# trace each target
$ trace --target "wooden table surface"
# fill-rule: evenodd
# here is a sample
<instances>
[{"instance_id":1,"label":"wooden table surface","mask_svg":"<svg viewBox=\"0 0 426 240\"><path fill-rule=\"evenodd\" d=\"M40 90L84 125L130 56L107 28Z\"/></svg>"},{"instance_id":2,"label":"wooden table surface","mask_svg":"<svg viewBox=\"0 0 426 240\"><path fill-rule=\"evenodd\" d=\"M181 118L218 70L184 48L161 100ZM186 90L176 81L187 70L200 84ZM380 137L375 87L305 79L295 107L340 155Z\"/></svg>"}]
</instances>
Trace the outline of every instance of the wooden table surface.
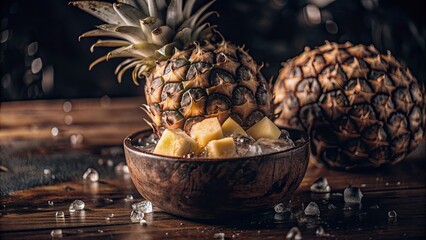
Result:
<instances>
[{"instance_id":1,"label":"wooden table surface","mask_svg":"<svg viewBox=\"0 0 426 240\"><path fill-rule=\"evenodd\" d=\"M284 239L290 228L298 226L302 233L304 239L318 238L315 230L321 225L331 238L345 239L424 239L426 222L425 149L424 144L405 161L393 167L370 171L341 172L310 166L301 185L292 199L292 206L301 208L312 201L317 203L321 211L320 218L304 222L289 213L276 216L273 212L242 219L228 221L200 222L183 219L165 213L154 206L154 212L146 215L147 225L130 222L131 204L142 200L127 174L113 172L114 167L107 166L104 150L119 149L125 136L130 133L148 127L142 120L144 116L139 107L142 102L142 98L105 99L11 102L1 103L0 114L0 146L2 151L39 159L59 152L63 155L88 152L101 159L95 168L101 173L99 182L90 183L79 178L64 182L57 181L52 185L35 187L11 192L1 197L0 214L0 239L52 239L50 234L53 229L61 229L63 239L79 239L83 238L110 239L215 239L215 233L224 233L226 239ZM364 195L361 206L345 206L341 193L347 185L359 187ZM329 196L310 193L309 186L320 177L327 177L333 191ZM69 204L76 199L82 199L86 204L85 211L72 214L68 211ZM0 174L15 174L7 159L0 159L1 170ZM396 221L389 221L387 213L394 209L398 215ZM64 219L55 218L55 211L65 211ZM116 157L114 164L124 159L120 152ZM134 195L133 201L125 201L126 195ZM329 209L330 204L336 205L337 209ZM49 205L47 201L53 201L53 206ZM68 170L59 168L58 172ZM107 219L111 213L115 215Z\"/></svg>"}]
</instances>

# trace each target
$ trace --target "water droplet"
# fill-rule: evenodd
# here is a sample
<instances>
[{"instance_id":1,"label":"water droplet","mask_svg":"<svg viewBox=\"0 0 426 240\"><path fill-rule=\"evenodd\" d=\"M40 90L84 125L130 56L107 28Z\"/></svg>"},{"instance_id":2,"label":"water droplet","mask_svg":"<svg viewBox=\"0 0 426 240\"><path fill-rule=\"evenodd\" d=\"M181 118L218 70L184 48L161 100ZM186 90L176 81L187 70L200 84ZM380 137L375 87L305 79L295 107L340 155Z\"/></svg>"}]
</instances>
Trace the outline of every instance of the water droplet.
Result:
<instances>
[{"instance_id":1,"label":"water droplet","mask_svg":"<svg viewBox=\"0 0 426 240\"><path fill-rule=\"evenodd\" d=\"M73 122L73 117L70 115L66 115L64 118L64 123L67 125L71 125Z\"/></svg>"},{"instance_id":2,"label":"water droplet","mask_svg":"<svg viewBox=\"0 0 426 240\"><path fill-rule=\"evenodd\" d=\"M386 182L385 185L388 186L389 186L389 182Z\"/></svg>"},{"instance_id":3,"label":"water droplet","mask_svg":"<svg viewBox=\"0 0 426 240\"><path fill-rule=\"evenodd\" d=\"M147 221L144 219L143 218L140 222L141 225L146 226L147 226Z\"/></svg>"},{"instance_id":4,"label":"water droplet","mask_svg":"<svg viewBox=\"0 0 426 240\"><path fill-rule=\"evenodd\" d=\"M99 179L99 175L97 171L91 168L88 168L83 175L83 177L81 177L85 180L88 180L92 182L97 182Z\"/></svg>"},{"instance_id":5,"label":"water droplet","mask_svg":"<svg viewBox=\"0 0 426 240\"><path fill-rule=\"evenodd\" d=\"M99 229L98 231L99 233L103 233L103 230Z\"/></svg>"},{"instance_id":6,"label":"water droplet","mask_svg":"<svg viewBox=\"0 0 426 240\"><path fill-rule=\"evenodd\" d=\"M110 213L109 216L111 218L115 216L114 213Z\"/></svg>"},{"instance_id":7,"label":"water droplet","mask_svg":"<svg viewBox=\"0 0 426 240\"><path fill-rule=\"evenodd\" d=\"M379 209L379 205L375 204L375 205L370 206L371 209Z\"/></svg>"},{"instance_id":8,"label":"water droplet","mask_svg":"<svg viewBox=\"0 0 426 240\"><path fill-rule=\"evenodd\" d=\"M109 96L105 95L100 98L100 103L101 107L107 107L111 104L111 100Z\"/></svg>"},{"instance_id":9,"label":"water droplet","mask_svg":"<svg viewBox=\"0 0 426 240\"><path fill-rule=\"evenodd\" d=\"M12 81L11 75L9 74L5 74L2 78L2 87L5 89L9 87Z\"/></svg>"},{"instance_id":10,"label":"water droplet","mask_svg":"<svg viewBox=\"0 0 426 240\"><path fill-rule=\"evenodd\" d=\"M104 199L105 203L113 203L114 201L115 200L108 198L106 198Z\"/></svg>"},{"instance_id":11,"label":"water droplet","mask_svg":"<svg viewBox=\"0 0 426 240\"><path fill-rule=\"evenodd\" d=\"M106 217L105 219L106 221L110 221L110 217Z\"/></svg>"},{"instance_id":12,"label":"water droplet","mask_svg":"<svg viewBox=\"0 0 426 240\"><path fill-rule=\"evenodd\" d=\"M399 186L400 184L401 186L401 182L399 181L395 184Z\"/></svg>"},{"instance_id":13,"label":"water droplet","mask_svg":"<svg viewBox=\"0 0 426 240\"><path fill-rule=\"evenodd\" d=\"M34 75L35 74L39 73L43 66L43 64L41 58L37 58L33 60L31 64L31 71Z\"/></svg>"},{"instance_id":14,"label":"water droplet","mask_svg":"<svg viewBox=\"0 0 426 240\"><path fill-rule=\"evenodd\" d=\"M63 211L58 211L55 213L55 217L58 218L64 218L64 216L65 216Z\"/></svg>"},{"instance_id":15,"label":"water droplet","mask_svg":"<svg viewBox=\"0 0 426 240\"><path fill-rule=\"evenodd\" d=\"M310 202L307 206L304 211L305 213L305 215L314 216L320 216L320 211L318 205L314 202Z\"/></svg>"},{"instance_id":16,"label":"water droplet","mask_svg":"<svg viewBox=\"0 0 426 240\"><path fill-rule=\"evenodd\" d=\"M327 32L329 32L331 34L336 34L338 31L338 25L332 20L327 20L325 25Z\"/></svg>"},{"instance_id":17,"label":"water droplet","mask_svg":"<svg viewBox=\"0 0 426 240\"><path fill-rule=\"evenodd\" d=\"M71 212L80 211L84 209L85 205L85 203L81 200L76 200L72 202L69 207L69 211Z\"/></svg>"},{"instance_id":18,"label":"water droplet","mask_svg":"<svg viewBox=\"0 0 426 240\"><path fill-rule=\"evenodd\" d=\"M70 137L70 142L72 146L77 146L82 144L84 139L82 134L76 133L78 134L72 134Z\"/></svg>"},{"instance_id":19,"label":"water droplet","mask_svg":"<svg viewBox=\"0 0 426 240\"><path fill-rule=\"evenodd\" d=\"M54 84L54 68L51 66L47 66L44 70L43 68L42 81L42 89L44 93L48 93L52 91Z\"/></svg>"},{"instance_id":20,"label":"water droplet","mask_svg":"<svg viewBox=\"0 0 426 240\"><path fill-rule=\"evenodd\" d=\"M360 189L359 188L348 186L350 187L345 188L344 193L344 201L347 203L361 203L363 195Z\"/></svg>"},{"instance_id":21,"label":"water droplet","mask_svg":"<svg viewBox=\"0 0 426 240\"><path fill-rule=\"evenodd\" d=\"M132 201L134 199L133 196L134 195L127 195L125 199L123 200L128 201Z\"/></svg>"},{"instance_id":22,"label":"water droplet","mask_svg":"<svg viewBox=\"0 0 426 240\"><path fill-rule=\"evenodd\" d=\"M27 52L28 56L32 56L36 54L38 50L38 42L34 42L30 43L27 47Z\"/></svg>"},{"instance_id":23,"label":"water droplet","mask_svg":"<svg viewBox=\"0 0 426 240\"><path fill-rule=\"evenodd\" d=\"M62 230L60 229L55 229L51 231L51 234L50 234L52 238L62 238Z\"/></svg>"},{"instance_id":24,"label":"water droplet","mask_svg":"<svg viewBox=\"0 0 426 240\"><path fill-rule=\"evenodd\" d=\"M51 127L51 135L54 137L58 136L59 132L59 129L57 127L53 127L52 129Z\"/></svg>"},{"instance_id":25,"label":"water droplet","mask_svg":"<svg viewBox=\"0 0 426 240\"><path fill-rule=\"evenodd\" d=\"M114 170L115 170L116 174L129 174L129 169L127 165L125 163L121 162L117 164Z\"/></svg>"},{"instance_id":26,"label":"water droplet","mask_svg":"<svg viewBox=\"0 0 426 240\"><path fill-rule=\"evenodd\" d=\"M107 166L109 167L113 167L114 165L114 161L110 159L108 159L107 162Z\"/></svg>"},{"instance_id":27,"label":"water droplet","mask_svg":"<svg viewBox=\"0 0 426 240\"><path fill-rule=\"evenodd\" d=\"M366 184L361 184L361 187L366 187L368 185Z\"/></svg>"},{"instance_id":28,"label":"water droplet","mask_svg":"<svg viewBox=\"0 0 426 240\"><path fill-rule=\"evenodd\" d=\"M5 30L1 32L0 37L0 43L4 43L8 40L9 36L9 30Z\"/></svg>"},{"instance_id":29,"label":"water droplet","mask_svg":"<svg viewBox=\"0 0 426 240\"><path fill-rule=\"evenodd\" d=\"M51 174L51 170L49 169L44 169L43 171L44 175L50 175Z\"/></svg>"},{"instance_id":30,"label":"water droplet","mask_svg":"<svg viewBox=\"0 0 426 240\"><path fill-rule=\"evenodd\" d=\"M100 166L104 165L105 161L101 158L99 159L98 160L98 165L100 165Z\"/></svg>"},{"instance_id":31,"label":"water droplet","mask_svg":"<svg viewBox=\"0 0 426 240\"><path fill-rule=\"evenodd\" d=\"M286 239L296 240L300 240L302 239L302 235L298 227L294 227L290 229L286 236Z\"/></svg>"},{"instance_id":32,"label":"water droplet","mask_svg":"<svg viewBox=\"0 0 426 240\"><path fill-rule=\"evenodd\" d=\"M47 202L49 206L53 206L54 204L54 202L53 201L49 201Z\"/></svg>"},{"instance_id":33,"label":"water droplet","mask_svg":"<svg viewBox=\"0 0 426 240\"><path fill-rule=\"evenodd\" d=\"M72 105L71 101L65 101L63 104L62 109L63 107L63 111L68 113L69 112L72 110Z\"/></svg>"},{"instance_id":34,"label":"water droplet","mask_svg":"<svg viewBox=\"0 0 426 240\"><path fill-rule=\"evenodd\" d=\"M331 210L337 209L337 207L333 204L328 204L328 209Z\"/></svg>"},{"instance_id":35,"label":"water droplet","mask_svg":"<svg viewBox=\"0 0 426 240\"><path fill-rule=\"evenodd\" d=\"M315 25L321 23L321 13L318 7L312 4L308 4L305 8L305 15L307 19L308 22Z\"/></svg>"}]
</instances>

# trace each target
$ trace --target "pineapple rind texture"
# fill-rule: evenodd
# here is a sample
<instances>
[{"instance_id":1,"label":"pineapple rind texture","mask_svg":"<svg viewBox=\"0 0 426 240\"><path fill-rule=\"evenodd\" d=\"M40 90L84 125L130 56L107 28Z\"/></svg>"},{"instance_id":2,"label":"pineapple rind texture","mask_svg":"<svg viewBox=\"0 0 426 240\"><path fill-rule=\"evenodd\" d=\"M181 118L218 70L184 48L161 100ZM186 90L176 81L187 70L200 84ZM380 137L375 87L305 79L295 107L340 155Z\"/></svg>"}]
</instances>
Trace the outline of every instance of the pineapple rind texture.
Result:
<instances>
[{"instance_id":1,"label":"pineapple rind texture","mask_svg":"<svg viewBox=\"0 0 426 240\"><path fill-rule=\"evenodd\" d=\"M350 43L340 44L326 42L326 44L311 50L307 49L300 55L284 63L274 87L276 123L281 126L303 129L310 133L312 142L311 148L315 163L335 168L346 169L358 167L376 167L386 164L394 164L400 161L419 144L424 137L425 117L424 86L411 73L409 69L400 64L390 53L381 54L372 46L354 45Z\"/></svg>"},{"instance_id":2,"label":"pineapple rind texture","mask_svg":"<svg viewBox=\"0 0 426 240\"><path fill-rule=\"evenodd\" d=\"M191 47L175 53L169 60L157 62L156 67L146 79L145 92L147 103L145 110L152 120L155 128L165 128L169 129L180 128L189 133L193 125L207 118L216 117L221 124L229 117L233 118L238 124L247 129L266 116L272 118L272 97L270 84L265 80L260 71L260 67L245 50L228 42L223 41L215 44L207 42L200 44L195 44Z\"/></svg>"}]
</instances>

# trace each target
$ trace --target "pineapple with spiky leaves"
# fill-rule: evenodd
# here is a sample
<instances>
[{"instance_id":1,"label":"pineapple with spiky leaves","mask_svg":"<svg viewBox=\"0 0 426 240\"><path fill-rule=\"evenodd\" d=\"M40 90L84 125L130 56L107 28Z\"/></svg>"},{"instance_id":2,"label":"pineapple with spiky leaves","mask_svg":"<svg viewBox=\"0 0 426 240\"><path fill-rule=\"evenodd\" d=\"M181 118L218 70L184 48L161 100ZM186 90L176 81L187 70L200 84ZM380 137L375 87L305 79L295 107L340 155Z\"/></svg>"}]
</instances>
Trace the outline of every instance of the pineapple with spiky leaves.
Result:
<instances>
[{"instance_id":1,"label":"pineapple with spiky leaves","mask_svg":"<svg viewBox=\"0 0 426 240\"><path fill-rule=\"evenodd\" d=\"M307 48L304 53L284 63L274 87L275 98L274 103L277 116L276 123L284 126L304 129L310 132L312 142L311 149L315 162L331 167L346 169L356 167L376 167L385 164L394 164L400 161L417 146L424 136L426 118L424 94L424 86L404 67L390 54L380 54L373 46L353 45L349 43L339 44L326 42L323 46L311 50Z\"/></svg>"},{"instance_id":2,"label":"pineapple with spiky leaves","mask_svg":"<svg viewBox=\"0 0 426 240\"><path fill-rule=\"evenodd\" d=\"M138 79L146 78L145 91L147 104L142 107L152 120L150 124L159 135L163 129L174 129L179 128L189 132L192 126L206 118L217 117L222 124L229 116L246 129L250 127L265 116L272 117L271 104L272 100L271 85L265 80L260 72L261 68L244 49L223 40L218 43L209 42L209 37L213 35L213 27L204 21L215 12L206 12L207 8L215 1L208 2L192 15L195 0L187 0L184 5L182 0L173 0L167 5L166 0L123 0L116 3L110 3L98 1L75 1L70 3L107 22L94 30L85 33L80 37L112 37L116 40L100 40L93 45L91 51L96 47L114 47L115 49L92 63L91 68L98 63L112 58L121 57L127 58L122 63L118 65L115 72L119 81L127 70L133 69L132 74L133 81L138 85Z\"/></svg>"}]
</instances>

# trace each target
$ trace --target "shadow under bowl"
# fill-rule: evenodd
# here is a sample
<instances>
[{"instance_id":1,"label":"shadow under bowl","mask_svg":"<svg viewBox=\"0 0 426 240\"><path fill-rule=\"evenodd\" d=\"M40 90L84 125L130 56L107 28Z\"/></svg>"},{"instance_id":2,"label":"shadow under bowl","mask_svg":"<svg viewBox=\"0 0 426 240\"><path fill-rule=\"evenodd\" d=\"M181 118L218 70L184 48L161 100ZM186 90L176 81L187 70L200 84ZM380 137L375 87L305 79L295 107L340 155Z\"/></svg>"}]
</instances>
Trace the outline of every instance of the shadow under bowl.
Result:
<instances>
[{"instance_id":1,"label":"shadow under bowl","mask_svg":"<svg viewBox=\"0 0 426 240\"><path fill-rule=\"evenodd\" d=\"M151 130L140 131L130 135L124 141L125 156L129 168L132 181L139 192L144 198L150 201L157 207L168 213L191 219L210 220L224 218L234 218L243 215L266 212L271 210L278 203L289 200L303 179L309 162L309 137L303 131L287 129L293 140L304 138L305 142L293 148L283 151L264 155L247 157L215 159L201 158L189 159L163 156L145 152L137 147L138 140L152 134Z\"/></svg>"}]
</instances>

